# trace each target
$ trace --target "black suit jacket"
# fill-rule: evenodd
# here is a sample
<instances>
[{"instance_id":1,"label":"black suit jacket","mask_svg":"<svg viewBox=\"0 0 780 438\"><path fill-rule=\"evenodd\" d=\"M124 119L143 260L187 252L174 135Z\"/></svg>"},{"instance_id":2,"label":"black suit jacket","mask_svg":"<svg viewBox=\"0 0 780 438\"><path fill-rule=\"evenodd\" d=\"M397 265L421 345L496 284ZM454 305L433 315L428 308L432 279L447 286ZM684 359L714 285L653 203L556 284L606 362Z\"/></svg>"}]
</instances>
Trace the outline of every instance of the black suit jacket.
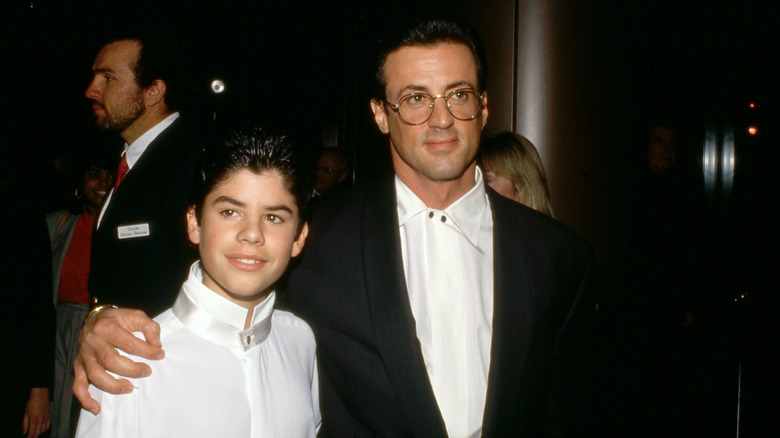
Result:
<instances>
[{"instance_id":1,"label":"black suit jacket","mask_svg":"<svg viewBox=\"0 0 780 438\"><path fill-rule=\"evenodd\" d=\"M112 196L99 228L93 233L89 289L94 303L141 309L152 316L171 306L182 283L187 278L187 269L197 256L187 237L185 216L192 183L197 169L201 146L187 125L179 118L153 140ZM150 232L148 236L118 239L118 227L148 223Z\"/></svg>"},{"instance_id":2,"label":"black suit jacket","mask_svg":"<svg viewBox=\"0 0 780 438\"><path fill-rule=\"evenodd\" d=\"M427 375L406 290L399 236L393 178L386 178L380 182L337 197L321 206L311 225L310 240L301 263L291 274L286 291L289 302L312 326L317 337L324 433L329 436L404 436L439 437L447 434ZM483 429L483 436L541 436L545 428L550 435L564 435L571 422L572 398L565 393L571 389L568 367L575 362L568 353L577 337L569 335L569 326L575 317L574 305L585 289L592 263L590 248L578 235L551 219L489 191L494 224L494 310L491 361Z\"/></svg>"}]
</instances>

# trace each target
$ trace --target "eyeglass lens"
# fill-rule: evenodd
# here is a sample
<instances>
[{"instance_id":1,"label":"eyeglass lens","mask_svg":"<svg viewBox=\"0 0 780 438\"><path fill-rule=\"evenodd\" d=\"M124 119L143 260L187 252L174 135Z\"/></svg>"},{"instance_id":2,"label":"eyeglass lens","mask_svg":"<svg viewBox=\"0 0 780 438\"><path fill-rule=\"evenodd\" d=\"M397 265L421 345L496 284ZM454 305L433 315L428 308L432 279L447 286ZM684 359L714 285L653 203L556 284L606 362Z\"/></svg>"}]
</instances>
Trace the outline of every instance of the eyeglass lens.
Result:
<instances>
[{"instance_id":1,"label":"eyeglass lens","mask_svg":"<svg viewBox=\"0 0 780 438\"><path fill-rule=\"evenodd\" d=\"M401 118L408 123L415 124L420 124L428 120L433 113L435 102L435 97L424 93L413 93L403 98L399 104L398 111ZM479 94L473 90L455 90L444 98L448 109L450 113L455 119L466 120L474 119L478 115L481 108L481 99Z\"/></svg>"}]
</instances>

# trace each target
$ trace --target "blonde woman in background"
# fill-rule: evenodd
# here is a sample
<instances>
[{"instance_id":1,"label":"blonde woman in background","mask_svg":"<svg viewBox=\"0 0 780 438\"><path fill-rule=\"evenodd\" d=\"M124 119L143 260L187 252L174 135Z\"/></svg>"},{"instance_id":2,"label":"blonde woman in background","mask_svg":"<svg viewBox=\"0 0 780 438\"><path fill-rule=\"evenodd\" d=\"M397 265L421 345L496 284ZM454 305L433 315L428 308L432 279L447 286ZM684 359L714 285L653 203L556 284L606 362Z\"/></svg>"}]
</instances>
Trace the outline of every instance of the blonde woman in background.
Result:
<instances>
[{"instance_id":1,"label":"blonde woman in background","mask_svg":"<svg viewBox=\"0 0 780 438\"><path fill-rule=\"evenodd\" d=\"M501 195L552 217L553 213L547 182L542 162L536 149L528 139L512 132L503 132L485 140L480 148L479 155L480 164L485 173L485 181L493 189Z\"/></svg>"}]
</instances>

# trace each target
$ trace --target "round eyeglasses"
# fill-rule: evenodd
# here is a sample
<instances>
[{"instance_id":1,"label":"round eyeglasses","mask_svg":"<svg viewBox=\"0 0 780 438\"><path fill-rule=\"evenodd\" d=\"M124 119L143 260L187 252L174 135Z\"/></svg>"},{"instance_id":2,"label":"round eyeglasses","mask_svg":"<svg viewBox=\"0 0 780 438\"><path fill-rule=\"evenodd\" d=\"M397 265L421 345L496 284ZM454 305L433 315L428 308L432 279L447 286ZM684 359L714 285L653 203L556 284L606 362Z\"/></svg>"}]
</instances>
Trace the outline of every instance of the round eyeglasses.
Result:
<instances>
[{"instance_id":1,"label":"round eyeglasses","mask_svg":"<svg viewBox=\"0 0 780 438\"><path fill-rule=\"evenodd\" d=\"M485 95L479 93L473 89L457 89L446 95L439 95L433 96L427 93L417 92L406 95L400 98L398 104L393 104L385 100L388 106L397 112L402 122L411 125L419 125L426 122L433 114L436 98L444 98L447 110L454 118L460 120L471 120L478 117L482 108Z\"/></svg>"}]
</instances>

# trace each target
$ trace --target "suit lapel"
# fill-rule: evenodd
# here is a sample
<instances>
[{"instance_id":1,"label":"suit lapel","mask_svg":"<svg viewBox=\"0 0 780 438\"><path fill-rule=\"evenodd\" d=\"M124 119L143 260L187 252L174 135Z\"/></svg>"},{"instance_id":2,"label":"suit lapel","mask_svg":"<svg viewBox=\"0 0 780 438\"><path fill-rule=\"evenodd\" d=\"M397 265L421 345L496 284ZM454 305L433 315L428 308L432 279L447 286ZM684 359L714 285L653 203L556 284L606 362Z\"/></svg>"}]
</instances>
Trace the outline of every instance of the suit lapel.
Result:
<instances>
[{"instance_id":1,"label":"suit lapel","mask_svg":"<svg viewBox=\"0 0 780 438\"><path fill-rule=\"evenodd\" d=\"M361 237L367 297L374 333L391 383L405 412L415 435L429 437L446 436L446 430L432 391L416 334L415 325L407 294L399 236L393 178L383 178L381 182L371 187L367 194L361 221Z\"/></svg>"},{"instance_id":2,"label":"suit lapel","mask_svg":"<svg viewBox=\"0 0 780 438\"><path fill-rule=\"evenodd\" d=\"M176 156L171 156L169 139L181 124L179 118L174 121L154 138L147 146L125 178L122 182L121 187L114 193L119 195L117 200L121 206L126 198L121 194L126 193L143 193L144 197L149 196L148 191L153 189L160 182L155 180L155 177L161 173L160 166L167 168L177 165ZM138 206L132 206L134 209Z\"/></svg>"},{"instance_id":3,"label":"suit lapel","mask_svg":"<svg viewBox=\"0 0 780 438\"><path fill-rule=\"evenodd\" d=\"M127 219L128 215L132 216L144 203L139 202L139 196L148 201L148 197L154 195L156 191L155 181L152 175L155 164L165 145L165 139L175 128L179 119L177 119L156 137L149 144L122 182L121 187L113 192L102 218L99 228L97 228L98 220L95 221L95 227L92 239L94 249L97 242L103 240L112 241L117 238L117 227L136 223L135 219ZM118 218L122 218L121 224ZM102 250L98 249L98 254Z\"/></svg>"},{"instance_id":4,"label":"suit lapel","mask_svg":"<svg viewBox=\"0 0 780 438\"><path fill-rule=\"evenodd\" d=\"M515 220L509 216L502 199L488 190L494 226L493 236L494 252L494 303L492 331L491 358L485 412L483 420L483 435L499 436L495 434L500 418L513 415L505 411L517 406L518 389L529 349L530 333L533 305L529 291L529 274L527 267L525 250L515 243L523 241L517 234Z\"/></svg>"}]
</instances>

